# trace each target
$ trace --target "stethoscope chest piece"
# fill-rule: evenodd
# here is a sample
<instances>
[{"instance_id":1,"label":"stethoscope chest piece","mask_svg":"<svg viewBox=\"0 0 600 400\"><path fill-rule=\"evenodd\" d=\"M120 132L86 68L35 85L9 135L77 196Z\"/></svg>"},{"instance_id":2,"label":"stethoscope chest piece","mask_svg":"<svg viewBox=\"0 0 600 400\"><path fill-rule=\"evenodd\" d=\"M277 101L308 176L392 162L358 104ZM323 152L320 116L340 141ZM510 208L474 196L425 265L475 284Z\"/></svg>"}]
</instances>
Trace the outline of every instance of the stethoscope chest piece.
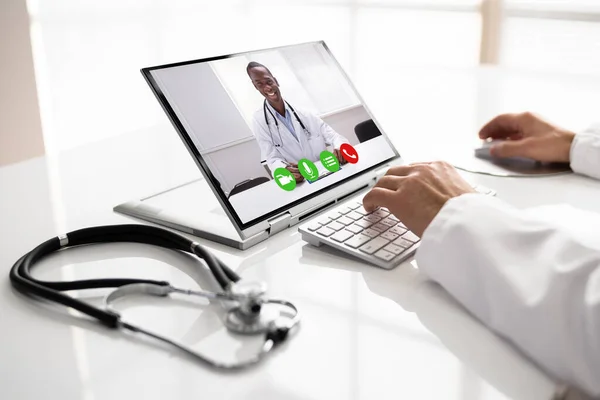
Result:
<instances>
[{"instance_id":1,"label":"stethoscope chest piece","mask_svg":"<svg viewBox=\"0 0 600 400\"><path fill-rule=\"evenodd\" d=\"M267 290L266 284L262 282L240 281L233 284L229 289L229 293L238 303L236 306L228 310L224 322L226 327L232 332L246 335L250 335L268 332L278 328L281 323L289 319L291 322L298 312L292 307L279 300L267 299L263 298ZM285 307L290 313L283 312L281 307Z\"/></svg>"},{"instance_id":2,"label":"stethoscope chest piece","mask_svg":"<svg viewBox=\"0 0 600 400\"><path fill-rule=\"evenodd\" d=\"M225 318L225 326L232 332L247 335L251 335L268 332L273 325L273 322L279 318L279 312L273 307L264 308L257 316L249 316L241 311L240 307L235 307L228 311Z\"/></svg>"}]
</instances>

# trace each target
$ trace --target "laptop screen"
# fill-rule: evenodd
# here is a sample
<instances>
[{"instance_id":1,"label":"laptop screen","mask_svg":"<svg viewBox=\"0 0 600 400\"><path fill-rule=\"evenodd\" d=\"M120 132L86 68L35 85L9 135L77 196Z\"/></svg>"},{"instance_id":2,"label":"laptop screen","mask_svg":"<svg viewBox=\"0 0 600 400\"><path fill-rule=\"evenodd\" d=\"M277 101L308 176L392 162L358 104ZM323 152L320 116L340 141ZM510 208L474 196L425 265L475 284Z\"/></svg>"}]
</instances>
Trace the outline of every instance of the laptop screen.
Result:
<instances>
[{"instance_id":1,"label":"laptop screen","mask_svg":"<svg viewBox=\"0 0 600 400\"><path fill-rule=\"evenodd\" d=\"M353 86L323 42L298 45L149 68L142 70L191 152L242 229L267 218L369 170L397 156L396 151L378 127Z\"/></svg>"}]
</instances>

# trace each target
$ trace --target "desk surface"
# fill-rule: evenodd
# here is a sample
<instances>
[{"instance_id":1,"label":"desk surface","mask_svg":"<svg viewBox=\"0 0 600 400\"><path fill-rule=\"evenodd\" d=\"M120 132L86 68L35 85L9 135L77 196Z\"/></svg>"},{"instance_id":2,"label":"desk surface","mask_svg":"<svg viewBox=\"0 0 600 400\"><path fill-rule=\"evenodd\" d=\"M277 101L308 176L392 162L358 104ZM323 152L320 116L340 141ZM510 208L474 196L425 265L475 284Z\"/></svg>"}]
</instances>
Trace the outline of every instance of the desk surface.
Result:
<instances>
[{"instance_id":1,"label":"desk surface","mask_svg":"<svg viewBox=\"0 0 600 400\"><path fill-rule=\"evenodd\" d=\"M203 241L243 277L267 281L271 295L295 301L304 316L298 334L264 363L246 371L228 374L210 370L174 352L107 330L58 308L25 299L9 287L8 272L15 260L38 243L61 232L92 225L131 222L129 218L111 212L112 206L193 180L200 175L171 128L165 125L121 136L67 152L0 168L0 273L3 277L0 292L0 399L36 399L49 397L62 399L197 398L245 399L548 399L555 384L511 346L488 331L437 286L425 280L412 260L391 271L379 270L336 253L313 248L303 243L294 227L243 253ZM593 119L593 105L600 104L600 81L486 70L463 71L407 71L370 75L369 83L377 83L364 92L368 104L405 157L415 160L431 158L453 146L475 143L476 128L499 111L531 109L539 111L572 128ZM194 287L199 279L204 288L211 289L201 269L192 273L193 279L183 273L191 269L189 261L177 254L140 245L121 244L73 250L42 261L36 271L37 277L67 279L97 276L141 276L167 279L178 285ZM229 359L243 356L256 348L257 340L244 341L224 335L217 309L203 302L192 308L179 303L141 302L133 300L121 305L125 317L177 338L208 354ZM498 178L469 175L470 180L495 188L500 197L520 207L563 201L585 209L600 211L600 184L576 175L531 179ZM96 303L105 292L97 291L81 296ZM547 95L558 88L559 81L562 97ZM582 99L582 105L573 111L573 99Z\"/></svg>"}]
</instances>

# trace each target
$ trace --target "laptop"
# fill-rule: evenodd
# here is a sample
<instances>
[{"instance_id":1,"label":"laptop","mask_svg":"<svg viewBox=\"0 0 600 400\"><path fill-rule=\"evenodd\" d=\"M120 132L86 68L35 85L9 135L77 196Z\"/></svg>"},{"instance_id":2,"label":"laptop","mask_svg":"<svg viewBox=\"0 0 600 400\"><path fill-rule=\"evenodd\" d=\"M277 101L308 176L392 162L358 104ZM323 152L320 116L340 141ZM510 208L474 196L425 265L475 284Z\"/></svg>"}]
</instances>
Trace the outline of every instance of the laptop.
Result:
<instances>
[{"instance_id":1,"label":"laptop","mask_svg":"<svg viewBox=\"0 0 600 400\"><path fill-rule=\"evenodd\" d=\"M361 198L392 165L404 162L325 43L319 41L144 68L141 72L197 165L204 179L142 199L118 205L115 211L177 229L240 249L246 249L291 226L298 225L303 239L314 245L328 245L384 268L391 268L412 254L419 245L419 239L384 208L368 214L362 207ZM218 204L208 204L208 198L217 200Z\"/></svg>"}]
</instances>

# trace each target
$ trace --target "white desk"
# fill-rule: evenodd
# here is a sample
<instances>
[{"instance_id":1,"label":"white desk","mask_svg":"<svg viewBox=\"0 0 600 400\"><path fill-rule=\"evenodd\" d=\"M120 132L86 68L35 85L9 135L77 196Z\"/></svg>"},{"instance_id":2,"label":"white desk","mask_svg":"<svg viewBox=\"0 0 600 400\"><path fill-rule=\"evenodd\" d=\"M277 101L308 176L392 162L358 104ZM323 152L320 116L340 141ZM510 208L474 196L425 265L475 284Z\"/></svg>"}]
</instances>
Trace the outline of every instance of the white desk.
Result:
<instances>
[{"instance_id":1,"label":"white desk","mask_svg":"<svg viewBox=\"0 0 600 400\"><path fill-rule=\"evenodd\" d=\"M298 334L257 368L230 374L210 370L174 352L128 338L53 307L23 298L10 287L7 273L15 260L40 242L63 231L91 225L132 222L128 218L111 212L113 205L189 181L199 175L170 126L136 132L61 154L57 159L40 158L0 169L0 274L4 277L0 289L0 399L7 399L207 399L548 399L554 383L510 346L475 321L440 288L424 279L411 261L388 272L303 244L294 227L244 253L204 242L244 277L266 280L272 295L295 301L304 316ZM556 116L556 120L569 124L585 122L600 101L600 82L487 70L445 71L397 71L370 75L365 97L406 158L427 158L425 144L436 138L447 148L452 144L472 142L477 127L498 111L532 109ZM189 263L180 255L139 245L102 245L89 250L76 250L45 260L37 269L38 277L62 279L121 275L166 278L178 285L195 286L194 282L177 268L189 270ZM196 308L157 303L151 308L132 301L123 314L216 356L233 357L240 351L239 344L226 337L214 309L203 304ZM500 197L519 206L563 202L600 212L600 183L573 175L525 180L470 176L471 180L497 189ZM545 87L556 87L560 81L563 96L550 98ZM584 99L581 107L573 110L573 99ZM96 302L101 291L85 295Z\"/></svg>"}]
</instances>

